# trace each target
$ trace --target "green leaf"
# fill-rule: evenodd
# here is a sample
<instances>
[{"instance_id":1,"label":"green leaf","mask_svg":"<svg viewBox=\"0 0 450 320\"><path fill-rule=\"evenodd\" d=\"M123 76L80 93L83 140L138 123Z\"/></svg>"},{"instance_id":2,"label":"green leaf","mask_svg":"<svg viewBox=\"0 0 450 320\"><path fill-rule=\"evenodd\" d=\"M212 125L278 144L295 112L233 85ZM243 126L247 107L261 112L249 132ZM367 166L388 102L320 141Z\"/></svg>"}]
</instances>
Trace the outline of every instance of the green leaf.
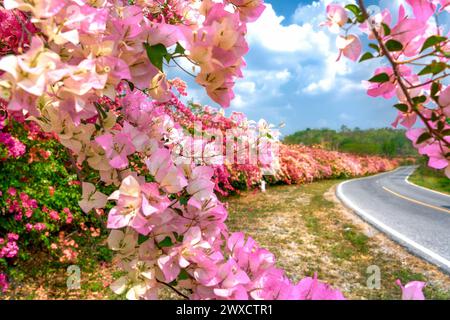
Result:
<instances>
[{"instance_id":1,"label":"green leaf","mask_svg":"<svg viewBox=\"0 0 450 320\"><path fill-rule=\"evenodd\" d=\"M370 47L378 52L380 52L380 50L379 46L373 43L370 43L369 46Z\"/></svg>"},{"instance_id":2,"label":"green leaf","mask_svg":"<svg viewBox=\"0 0 450 320\"><path fill-rule=\"evenodd\" d=\"M403 45L398 41L392 39L386 42L386 47L389 51L393 52L400 51L403 49Z\"/></svg>"},{"instance_id":3,"label":"green leaf","mask_svg":"<svg viewBox=\"0 0 450 320\"><path fill-rule=\"evenodd\" d=\"M430 92L432 97L435 98L440 89L440 84L437 82L433 82L431 88L431 92Z\"/></svg>"},{"instance_id":4,"label":"green leaf","mask_svg":"<svg viewBox=\"0 0 450 320\"><path fill-rule=\"evenodd\" d=\"M138 243L139 245L143 243L144 242L149 239L148 236L146 236L139 234L138 239Z\"/></svg>"},{"instance_id":5,"label":"green leaf","mask_svg":"<svg viewBox=\"0 0 450 320\"><path fill-rule=\"evenodd\" d=\"M380 73L374 76L370 79L367 81L371 82L380 83L388 82L390 79L388 74L384 73Z\"/></svg>"},{"instance_id":6,"label":"green leaf","mask_svg":"<svg viewBox=\"0 0 450 320\"><path fill-rule=\"evenodd\" d=\"M438 44L443 42L447 40L447 38L442 36L433 35L428 38L427 38L422 47L420 52L422 52L427 49Z\"/></svg>"},{"instance_id":7,"label":"green leaf","mask_svg":"<svg viewBox=\"0 0 450 320\"><path fill-rule=\"evenodd\" d=\"M143 43L146 50L147 55L151 63L157 68L161 71L163 71L163 60L165 57L167 61L167 57L168 53L166 47L162 44L158 44L151 46L147 43Z\"/></svg>"},{"instance_id":8,"label":"green leaf","mask_svg":"<svg viewBox=\"0 0 450 320\"><path fill-rule=\"evenodd\" d=\"M365 19L362 12L358 6L353 4L348 4L350 5L346 5L345 8L354 14L355 17L358 22L361 23L365 21Z\"/></svg>"},{"instance_id":9,"label":"green leaf","mask_svg":"<svg viewBox=\"0 0 450 320\"><path fill-rule=\"evenodd\" d=\"M421 70L418 74L420 76L431 74L435 75L440 73L446 69L447 68L447 64L443 62L438 62L434 61L429 65L428 65Z\"/></svg>"},{"instance_id":10,"label":"green leaf","mask_svg":"<svg viewBox=\"0 0 450 320\"><path fill-rule=\"evenodd\" d=\"M362 62L367 60L372 59L374 58L373 54L369 52L365 52L367 53L364 53L362 57L360 58L359 62Z\"/></svg>"},{"instance_id":11,"label":"green leaf","mask_svg":"<svg viewBox=\"0 0 450 320\"><path fill-rule=\"evenodd\" d=\"M421 135L420 135L416 142L418 144L420 144L430 139L431 138L431 134L427 132L425 132Z\"/></svg>"},{"instance_id":12,"label":"green leaf","mask_svg":"<svg viewBox=\"0 0 450 320\"><path fill-rule=\"evenodd\" d=\"M185 269L181 269L181 270L178 276L178 280L184 280L189 279L190 276L189 275Z\"/></svg>"},{"instance_id":13,"label":"green leaf","mask_svg":"<svg viewBox=\"0 0 450 320\"><path fill-rule=\"evenodd\" d=\"M181 197L180 197L179 201L181 205L187 205L189 198L187 196L183 196Z\"/></svg>"},{"instance_id":14,"label":"green leaf","mask_svg":"<svg viewBox=\"0 0 450 320\"><path fill-rule=\"evenodd\" d=\"M162 248L165 247L169 247L173 246L173 244L171 238L167 236L165 239L160 242L159 242L158 246Z\"/></svg>"},{"instance_id":15,"label":"green leaf","mask_svg":"<svg viewBox=\"0 0 450 320\"><path fill-rule=\"evenodd\" d=\"M362 13L360 9L357 5L351 4L347 5L346 4L345 8L350 11L356 16L361 15Z\"/></svg>"},{"instance_id":16,"label":"green leaf","mask_svg":"<svg viewBox=\"0 0 450 320\"><path fill-rule=\"evenodd\" d=\"M181 44L177 43L174 53L180 54L184 54L185 53L185 49L184 48Z\"/></svg>"},{"instance_id":17,"label":"green leaf","mask_svg":"<svg viewBox=\"0 0 450 320\"><path fill-rule=\"evenodd\" d=\"M391 34L391 30L390 28L386 23L382 23L382 25L384 32L384 36L389 36Z\"/></svg>"},{"instance_id":18,"label":"green leaf","mask_svg":"<svg viewBox=\"0 0 450 320\"><path fill-rule=\"evenodd\" d=\"M395 104L394 107L400 111L403 112L408 112L409 108L408 105L404 104Z\"/></svg>"},{"instance_id":19,"label":"green leaf","mask_svg":"<svg viewBox=\"0 0 450 320\"><path fill-rule=\"evenodd\" d=\"M125 80L128 84L131 91L134 91L135 87L134 83L130 82L132 81Z\"/></svg>"},{"instance_id":20,"label":"green leaf","mask_svg":"<svg viewBox=\"0 0 450 320\"><path fill-rule=\"evenodd\" d=\"M421 96L413 97L412 100L414 104L419 104L424 103L427 99L427 97L423 95Z\"/></svg>"}]
</instances>

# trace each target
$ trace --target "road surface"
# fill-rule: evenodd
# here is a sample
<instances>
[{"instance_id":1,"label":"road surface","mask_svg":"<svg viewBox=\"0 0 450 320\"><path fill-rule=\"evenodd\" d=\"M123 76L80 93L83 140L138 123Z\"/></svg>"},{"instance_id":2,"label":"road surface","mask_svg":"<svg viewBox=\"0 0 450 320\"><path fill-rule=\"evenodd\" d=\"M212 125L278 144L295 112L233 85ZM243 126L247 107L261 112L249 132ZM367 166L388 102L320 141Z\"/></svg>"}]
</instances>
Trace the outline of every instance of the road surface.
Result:
<instances>
[{"instance_id":1,"label":"road surface","mask_svg":"<svg viewBox=\"0 0 450 320\"><path fill-rule=\"evenodd\" d=\"M441 269L450 274L450 196L439 193L413 185L407 181L407 177L414 171L414 167L402 167L394 171L370 177L351 180L341 183L337 189L337 197L365 220L414 253L432 263L438 265Z\"/></svg>"}]
</instances>

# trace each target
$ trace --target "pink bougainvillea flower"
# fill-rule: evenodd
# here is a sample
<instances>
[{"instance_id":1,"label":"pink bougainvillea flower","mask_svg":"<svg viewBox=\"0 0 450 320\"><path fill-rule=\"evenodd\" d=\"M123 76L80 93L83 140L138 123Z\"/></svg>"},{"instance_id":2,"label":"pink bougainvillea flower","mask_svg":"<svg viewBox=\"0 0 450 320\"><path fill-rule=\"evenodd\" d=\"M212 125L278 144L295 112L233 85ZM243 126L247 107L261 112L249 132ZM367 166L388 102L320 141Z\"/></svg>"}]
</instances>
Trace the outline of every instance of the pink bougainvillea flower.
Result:
<instances>
[{"instance_id":1,"label":"pink bougainvillea flower","mask_svg":"<svg viewBox=\"0 0 450 320\"><path fill-rule=\"evenodd\" d=\"M146 183L141 186L143 196L144 194L142 205L142 211L145 216L149 216L157 212L161 212L165 210L172 203L165 195L161 195L161 193L159 189L158 184L154 183Z\"/></svg>"},{"instance_id":2,"label":"pink bougainvillea flower","mask_svg":"<svg viewBox=\"0 0 450 320\"><path fill-rule=\"evenodd\" d=\"M145 162L150 173L155 177L156 181L160 183L161 187L166 191L172 193L176 193L182 190L188 184L186 179L182 170L174 165L171 159L171 155L169 149L161 148L152 154L152 156L148 159Z\"/></svg>"},{"instance_id":3,"label":"pink bougainvillea flower","mask_svg":"<svg viewBox=\"0 0 450 320\"><path fill-rule=\"evenodd\" d=\"M186 268L192 263L191 259L195 258L197 262L201 259L206 259L206 256L201 252L211 248L210 244L202 239L202 233L200 227L191 227L184 235L183 241L180 245L173 248L168 255L161 256L158 260L158 265L163 273L166 281L171 282L177 277L180 272L181 268Z\"/></svg>"},{"instance_id":4,"label":"pink bougainvillea flower","mask_svg":"<svg viewBox=\"0 0 450 320\"><path fill-rule=\"evenodd\" d=\"M257 20L265 10L264 0L227 0L227 2L231 3L236 6L239 13L241 21L249 22L253 22Z\"/></svg>"},{"instance_id":5,"label":"pink bougainvillea flower","mask_svg":"<svg viewBox=\"0 0 450 320\"><path fill-rule=\"evenodd\" d=\"M187 192L198 200L201 201L209 199L213 196L213 192L215 185L215 183L211 181L211 179L214 173L214 169L210 167L202 166L198 166L193 169L189 179L187 189L186 187Z\"/></svg>"},{"instance_id":6,"label":"pink bougainvillea flower","mask_svg":"<svg viewBox=\"0 0 450 320\"><path fill-rule=\"evenodd\" d=\"M336 43L337 47L340 51L337 61L339 61L342 55L353 61L357 61L360 56L362 48L361 42L360 42L359 38L355 35L349 35L345 37L341 36L337 36Z\"/></svg>"},{"instance_id":7,"label":"pink bougainvillea flower","mask_svg":"<svg viewBox=\"0 0 450 320\"><path fill-rule=\"evenodd\" d=\"M383 27L383 24L390 26L392 21L392 16L389 10L388 9L384 9L384 10L370 17L370 21L371 23L369 25L369 21L365 21L364 23L360 24L360 28L363 32L367 34L369 39L373 40L376 38L375 37L372 31L372 28L376 28L375 29L383 38L386 37L385 30Z\"/></svg>"},{"instance_id":8,"label":"pink bougainvillea flower","mask_svg":"<svg viewBox=\"0 0 450 320\"><path fill-rule=\"evenodd\" d=\"M412 7L415 18L419 20L419 21L426 22L434 13L436 9L436 7L434 3L430 0L406 0L407 3Z\"/></svg>"},{"instance_id":9,"label":"pink bougainvillea flower","mask_svg":"<svg viewBox=\"0 0 450 320\"><path fill-rule=\"evenodd\" d=\"M402 284L400 280L397 280L396 283L401 287L402 291L402 300L425 300L425 298L423 292L423 288L424 288L426 284L425 282L415 281L410 282L404 286Z\"/></svg>"},{"instance_id":10,"label":"pink bougainvillea flower","mask_svg":"<svg viewBox=\"0 0 450 320\"><path fill-rule=\"evenodd\" d=\"M450 13L450 0L440 0L438 1L441 6L440 11L445 10L449 11Z\"/></svg>"},{"instance_id":11,"label":"pink bougainvillea flower","mask_svg":"<svg viewBox=\"0 0 450 320\"><path fill-rule=\"evenodd\" d=\"M443 91L442 91L439 97L439 104L443 109L444 114L445 116L450 118L450 86L449 86Z\"/></svg>"},{"instance_id":12,"label":"pink bougainvillea flower","mask_svg":"<svg viewBox=\"0 0 450 320\"><path fill-rule=\"evenodd\" d=\"M328 26L332 32L337 33L340 31L340 27L344 26L347 22L348 18L346 11L341 5L337 4L329 4L326 9L327 17L327 21L321 24L327 26Z\"/></svg>"},{"instance_id":13,"label":"pink bougainvillea flower","mask_svg":"<svg viewBox=\"0 0 450 320\"><path fill-rule=\"evenodd\" d=\"M132 176L130 175L124 179L121 184L119 190L114 191L108 198L110 200L116 200L117 204L110 212L108 218L108 228L117 229L130 225L132 220L137 217L141 209L142 200L141 187L138 181Z\"/></svg>"},{"instance_id":14,"label":"pink bougainvillea flower","mask_svg":"<svg viewBox=\"0 0 450 320\"><path fill-rule=\"evenodd\" d=\"M127 156L131 154L135 151L130 135L126 133L120 132L114 135L109 133L101 136L96 137L95 141L105 150L106 156L109 160L109 164L116 169L125 169L128 165L128 160Z\"/></svg>"},{"instance_id":15,"label":"pink bougainvillea flower","mask_svg":"<svg viewBox=\"0 0 450 320\"><path fill-rule=\"evenodd\" d=\"M374 75L375 76L383 73L387 74L390 80L386 82L381 83L373 82L366 82L368 90L367 94L372 97L376 97L381 96L386 99L389 99L395 96L397 87L392 68L388 67L380 67L375 70ZM412 72L410 68L406 66L402 65L399 69L403 77L407 77L411 76Z\"/></svg>"}]
</instances>

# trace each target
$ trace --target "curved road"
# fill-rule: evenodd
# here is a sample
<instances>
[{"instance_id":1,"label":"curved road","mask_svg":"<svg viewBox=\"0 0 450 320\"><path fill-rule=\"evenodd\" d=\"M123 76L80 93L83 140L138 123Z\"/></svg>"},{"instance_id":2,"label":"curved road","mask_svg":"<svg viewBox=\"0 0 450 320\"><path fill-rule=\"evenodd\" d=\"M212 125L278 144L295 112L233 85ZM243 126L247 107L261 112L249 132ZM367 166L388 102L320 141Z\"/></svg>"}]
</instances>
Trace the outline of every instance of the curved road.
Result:
<instances>
[{"instance_id":1,"label":"curved road","mask_svg":"<svg viewBox=\"0 0 450 320\"><path fill-rule=\"evenodd\" d=\"M407 182L408 176L414 171L415 167L402 167L394 171L365 178L351 180L341 183L337 189L337 197L364 219L410 250L417 255L437 265L443 270L450 274L450 196L431 191L411 184Z\"/></svg>"}]
</instances>

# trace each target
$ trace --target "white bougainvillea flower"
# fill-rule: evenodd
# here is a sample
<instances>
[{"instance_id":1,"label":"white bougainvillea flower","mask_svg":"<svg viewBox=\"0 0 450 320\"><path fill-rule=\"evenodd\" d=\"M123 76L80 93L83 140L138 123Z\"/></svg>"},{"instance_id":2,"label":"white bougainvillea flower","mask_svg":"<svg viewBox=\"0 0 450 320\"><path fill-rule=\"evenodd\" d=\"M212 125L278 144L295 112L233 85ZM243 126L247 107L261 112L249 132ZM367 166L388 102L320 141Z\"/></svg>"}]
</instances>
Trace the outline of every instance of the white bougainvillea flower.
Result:
<instances>
[{"instance_id":1,"label":"white bougainvillea flower","mask_svg":"<svg viewBox=\"0 0 450 320\"><path fill-rule=\"evenodd\" d=\"M104 194L96 190L95 186L92 183L84 182L82 184L82 200L78 203L81 209L86 213L90 212L93 208L104 208L107 202L108 197Z\"/></svg>"}]
</instances>

